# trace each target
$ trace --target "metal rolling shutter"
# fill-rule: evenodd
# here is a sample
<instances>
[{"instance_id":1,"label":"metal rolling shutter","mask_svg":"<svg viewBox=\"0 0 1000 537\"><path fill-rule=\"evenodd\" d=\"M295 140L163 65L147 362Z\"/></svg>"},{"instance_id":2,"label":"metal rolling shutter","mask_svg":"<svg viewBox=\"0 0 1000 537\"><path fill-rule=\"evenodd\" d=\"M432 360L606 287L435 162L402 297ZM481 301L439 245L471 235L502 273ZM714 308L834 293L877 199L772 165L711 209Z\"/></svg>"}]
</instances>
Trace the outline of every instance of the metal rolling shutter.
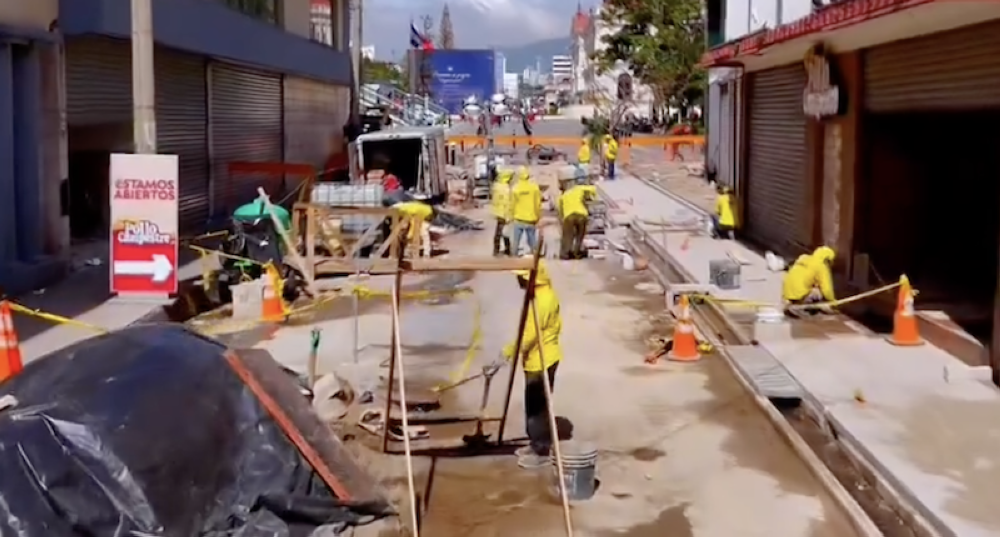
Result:
<instances>
[{"instance_id":1,"label":"metal rolling shutter","mask_svg":"<svg viewBox=\"0 0 1000 537\"><path fill-rule=\"evenodd\" d=\"M811 241L807 217L810 205L806 197L806 174L807 160L806 119L802 110L802 93L806 83L803 66L797 64L751 74L750 82L748 140L748 166L746 231L750 238L764 246L786 256L793 256L807 249Z\"/></svg>"},{"instance_id":2,"label":"metal rolling shutter","mask_svg":"<svg viewBox=\"0 0 1000 537\"><path fill-rule=\"evenodd\" d=\"M865 56L865 106L869 112L886 112L924 110L966 110L1000 106L1000 61L996 60L1000 52L1000 23L993 22L893 43L867 50Z\"/></svg>"},{"instance_id":3,"label":"metal rolling shutter","mask_svg":"<svg viewBox=\"0 0 1000 537\"><path fill-rule=\"evenodd\" d=\"M185 231L196 231L208 222L209 210L209 184L207 120L206 63L205 58L157 48L155 57L156 89L157 149L159 153L178 155L180 184L179 215L181 229Z\"/></svg>"},{"instance_id":4,"label":"metal rolling shutter","mask_svg":"<svg viewBox=\"0 0 1000 537\"><path fill-rule=\"evenodd\" d=\"M71 126L79 126L128 122L132 121L131 66L131 52L127 41L94 37L67 40L65 47L66 91L67 124Z\"/></svg>"},{"instance_id":5,"label":"metal rolling shutter","mask_svg":"<svg viewBox=\"0 0 1000 537\"><path fill-rule=\"evenodd\" d=\"M321 170L333 150L339 150L343 136L343 127L349 119L351 96L350 88L346 86L339 86L286 75L284 96L285 158L287 162L309 164Z\"/></svg>"},{"instance_id":6,"label":"metal rolling shutter","mask_svg":"<svg viewBox=\"0 0 1000 537\"><path fill-rule=\"evenodd\" d=\"M719 118L719 153L717 167L717 182L722 185L735 186L733 179L734 135L733 137L735 123L732 111L733 101L732 82L728 81L720 86L720 99L718 112Z\"/></svg>"},{"instance_id":7,"label":"metal rolling shutter","mask_svg":"<svg viewBox=\"0 0 1000 537\"><path fill-rule=\"evenodd\" d=\"M241 205L255 199L257 187L263 187L272 195L280 195L281 177L262 175L248 175L230 176L227 169L228 163L238 161L265 162L279 162L283 161L282 80L281 75L227 64L211 63L209 78L209 102L213 187L213 210L215 214L228 214Z\"/></svg>"}]
</instances>

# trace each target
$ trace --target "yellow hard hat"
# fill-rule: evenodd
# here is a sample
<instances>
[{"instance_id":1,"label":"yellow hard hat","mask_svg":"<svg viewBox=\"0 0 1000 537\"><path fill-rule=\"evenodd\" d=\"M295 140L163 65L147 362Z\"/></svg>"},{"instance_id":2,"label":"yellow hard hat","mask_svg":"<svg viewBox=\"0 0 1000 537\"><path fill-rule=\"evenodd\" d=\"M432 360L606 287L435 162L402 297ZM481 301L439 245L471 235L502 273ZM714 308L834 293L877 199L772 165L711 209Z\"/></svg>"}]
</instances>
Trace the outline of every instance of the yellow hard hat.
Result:
<instances>
[{"instance_id":1,"label":"yellow hard hat","mask_svg":"<svg viewBox=\"0 0 1000 537\"><path fill-rule=\"evenodd\" d=\"M821 246L814 251L813 256L817 259L827 262L833 262L836 256L835 251L831 247L827 246Z\"/></svg>"},{"instance_id":2,"label":"yellow hard hat","mask_svg":"<svg viewBox=\"0 0 1000 537\"><path fill-rule=\"evenodd\" d=\"M518 175L518 179L521 180L525 180L529 178L530 177L530 173L529 169L525 166L521 166L519 169Z\"/></svg>"},{"instance_id":3,"label":"yellow hard hat","mask_svg":"<svg viewBox=\"0 0 1000 537\"><path fill-rule=\"evenodd\" d=\"M547 285L550 283L550 278L547 271L545 261L540 259L538 266L538 272L536 278L536 286ZM529 279L531 271L519 269L512 271L518 278ZM533 254L527 254L522 257L522 259L533 259Z\"/></svg>"}]
</instances>

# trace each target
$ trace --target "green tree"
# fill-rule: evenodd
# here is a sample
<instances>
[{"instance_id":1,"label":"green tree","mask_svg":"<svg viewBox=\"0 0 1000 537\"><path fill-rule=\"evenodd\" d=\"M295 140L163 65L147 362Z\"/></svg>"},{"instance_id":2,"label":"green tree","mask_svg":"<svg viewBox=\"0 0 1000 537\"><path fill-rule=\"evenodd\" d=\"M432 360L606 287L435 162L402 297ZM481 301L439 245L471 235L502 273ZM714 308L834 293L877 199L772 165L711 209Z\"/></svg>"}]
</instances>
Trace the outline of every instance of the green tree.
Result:
<instances>
[{"instance_id":1,"label":"green tree","mask_svg":"<svg viewBox=\"0 0 1000 537\"><path fill-rule=\"evenodd\" d=\"M608 72L621 62L629 67L637 80L651 87L658 105L686 108L702 101L706 80L705 70L698 64L705 49L705 33L704 12L701 0L605 0L601 13L602 22L618 30L602 38L605 46L593 58L601 72Z\"/></svg>"},{"instance_id":2,"label":"green tree","mask_svg":"<svg viewBox=\"0 0 1000 537\"><path fill-rule=\"evenodd\" d=\"M392 84L405 90L406 87L404 73L400 67L393 63L363 58L362 63L362 82L367 84L382 83Z\"/></svg>"}]
</instances>

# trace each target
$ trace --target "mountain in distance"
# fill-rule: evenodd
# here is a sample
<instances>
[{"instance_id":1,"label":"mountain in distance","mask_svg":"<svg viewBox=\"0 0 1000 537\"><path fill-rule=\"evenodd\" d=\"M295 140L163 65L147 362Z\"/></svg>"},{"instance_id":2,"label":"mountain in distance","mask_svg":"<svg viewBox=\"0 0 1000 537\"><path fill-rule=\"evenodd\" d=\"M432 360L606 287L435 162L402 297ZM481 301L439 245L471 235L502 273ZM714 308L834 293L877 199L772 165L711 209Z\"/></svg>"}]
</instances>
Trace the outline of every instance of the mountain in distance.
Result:
<instances>
[{"instance_id":1,"label":"mountain in distance","mask_svg":"<svg viewBox=\"0 0 1000 537\"><path fill-rule=\"evenodd\" d=\"M524 69L530 67L534 69L539 58L542 72L551 72L551 60L554 55L570 55L571 37L565 37L542 40L514 47L500 47L496 49L506 57L506 71L513 73L522 73Z\"/></svg>"}]
</instances>

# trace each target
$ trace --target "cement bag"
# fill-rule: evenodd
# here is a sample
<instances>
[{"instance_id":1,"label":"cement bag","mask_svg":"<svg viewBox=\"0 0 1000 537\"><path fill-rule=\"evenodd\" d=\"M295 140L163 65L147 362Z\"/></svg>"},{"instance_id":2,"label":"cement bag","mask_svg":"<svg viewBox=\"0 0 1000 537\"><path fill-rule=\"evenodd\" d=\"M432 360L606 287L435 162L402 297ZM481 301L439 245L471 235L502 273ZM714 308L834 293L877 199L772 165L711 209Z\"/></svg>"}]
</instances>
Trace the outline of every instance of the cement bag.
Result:
<instances>
[{"instance_id":1,"label":"cement bag","mask_svg":"<svg viewBox=\"0 0 1000 537\"><path fill-rule=\"evenodd\" d=\"M765 255L765 259L768 269L774 272L779 272L785 270L787 265L784 259L770 251L767 251Z\"/></svg>"}]
</instances>

